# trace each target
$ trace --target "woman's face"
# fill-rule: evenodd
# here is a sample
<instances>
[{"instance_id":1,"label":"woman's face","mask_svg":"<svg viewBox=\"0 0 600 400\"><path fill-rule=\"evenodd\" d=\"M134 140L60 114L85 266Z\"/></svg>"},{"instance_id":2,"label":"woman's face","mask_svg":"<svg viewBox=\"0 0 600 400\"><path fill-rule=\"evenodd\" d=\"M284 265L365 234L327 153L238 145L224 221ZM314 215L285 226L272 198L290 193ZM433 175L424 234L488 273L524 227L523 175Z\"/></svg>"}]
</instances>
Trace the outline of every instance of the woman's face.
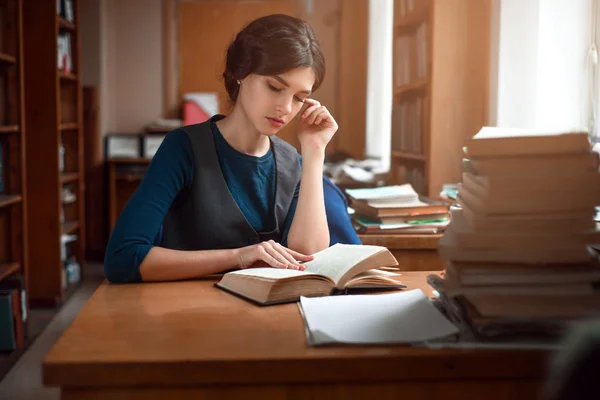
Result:
<instances>
[{"instance_id":1,"label":"woman's face","mask_svg":"<svg viewBox=\"0 0 600 400\"><path fill-rule=\"evenodd\" d=\"M293 119L301 109L305 100L310 94L315 81L315 75L312 67L299 67L278 75L270 76L251 74L241 81L241 86L237 102L242 108L257 132L268 136L275 135Z\"/></svg>"}]
</instances>

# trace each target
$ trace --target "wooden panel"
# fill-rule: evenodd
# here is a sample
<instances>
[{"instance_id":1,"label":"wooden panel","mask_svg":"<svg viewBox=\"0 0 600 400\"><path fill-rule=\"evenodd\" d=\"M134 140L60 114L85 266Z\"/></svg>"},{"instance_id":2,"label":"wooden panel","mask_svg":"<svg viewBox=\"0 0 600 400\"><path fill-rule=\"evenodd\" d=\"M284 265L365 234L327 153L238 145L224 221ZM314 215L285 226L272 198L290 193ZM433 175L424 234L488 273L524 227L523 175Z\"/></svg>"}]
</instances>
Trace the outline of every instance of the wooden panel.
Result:
<instances>
[{"instance_id":1,"label":"wooden panel","mask_svg":"<svg viewBox=\"0 0 600 400\"><path fill-rule=\"evenodd\" d=\"M11 243L10 214L10 210L6 208L0 208L0 263L12 262L13 260L11 252Z\"/></svg>"},{"instance_id":2,"label":"wooden panel","mask_svg":"<svg viewBox=\"0 0 600 400\"><path fill-rule=\"evenodd\" d=\"M99 89L94 87L85 87L83 91L84 107L84 119L83 123L84 133L85 161L85 214L86 228L85 232L86 246L86 259L102 261L104 257L104 252L107 241L107 212L105 172L102 148L102 140L99 123Z\"/></svg>"},{"instance_id":3,"label":"wooden panel","mask_svg":"<svg viewBox=\"0 0 600 400\"><path fill-rule=\"evenodd\" d=\"M229 110L228 97L222 79L222 74L224 70L226 49L237 32L243 28L248 22L265 15L276 13L291 15L296 15L296 3L292 0L239 2L231 1L205 0L207 1L180 2L178 11L179 19L178 43L179 55L179 86L178 95L181 100L186 92L207 91L218 93L220 113L226 114ZM296 144L296 122L294 119L278 136L292 144Z\"/></svg>"},{"instance_id":4,"label":"wooden panel","mask_svg":"<svg viewBox=\"0 0 600 400\"><path fill-rule=\"evenodd\" d=\"M271 400L302 399L397 399L409 400L424 399L462 400L469 399L503 400L507 399L520 400L533 400L539 398L542 380L504 381L487 380L475 382L402 382L377 384L355 383L324 385L309 384L293 385L253 386L249 385L228 387L216 386L201 388L141 388L137 390L131 389L107 389L99 391L70 389L63 391L62 400L77 400L81 399L92 400L108 399L115 400L149 400L169 398L175 400L192 399L217 399L222 400L246 398Z\"/></svg>"},{"instance_id":5,"label":"wooden panel","mask_svg":"<svg viewBox=\"0 0 600 400\"><path fill-rule=\"evenodd\" d=\"M35 251L30 251L30 299L45 298L55 299L61 290L61 271L56 266L60 264L60 255L59 242L60 228L59 224L60 196L57 189L59 185L58 146L59 137L56 131L58 125L60 96L56 68L56 6L51 2L38 3L24 2L24 56L28 61L25 65L25 95L27 99L25 113L27 124L27 144L28 174L27 189L30 195L27 207L29 220L32 225L29 230L29 243L35 243ZM48 65L52 58L52 68Z\"/></svg>"},{"instance_id":6,"label":"wooden panel","mask_svg":"<svg viewBox=\"0 0 600 400\"><path fill-rule=\"evenodd\" d=\"M431 111L430 176L429 195L438 195L443 183L454 183L461 181L462 163L462 149L466 140L478 132L481 127L487 123L488 105L490 30L490 0L436 0L434 9L433 52L431 99Z\"/></svg>"},{"instance_id":7,"label":"wooden panel","mask_svg":"<svg viewBox=\"0 0 600 400\"><path fill-rule=\"evenodd\" d=\"M339 112L337 118L339 130L335 137L335 146L338 150L347 152L354 157L360 159L364 158L366 131L366 107L368 36L368 0L342 1L340 33L339 40L340 50L339 68L336 72L339 76L339 98L338 102Z\"/></svg>"},{"instance_id":8,"label":"wooden panel","mask_svg":"<svg viewBox=\"0 0 600 400\"><path fill-rule=\"evenodd\" d=\"M44 385L78 388L145 386L284 384L306 384L406 382L424 380L485 380L540 379L545 375L548 353L544 351L498 350L430 349L406 346L341 346L307 347L303 322L296 304L286 304L270 307L261 307L213 287L216 280L201 279L181 282L149 283L141 285L113 285L105 282L100 286L43 361ZM431 292L424 279L431 272L405 272L403 278L409 289L416 288Z\"/></svg>"}]
</instances>

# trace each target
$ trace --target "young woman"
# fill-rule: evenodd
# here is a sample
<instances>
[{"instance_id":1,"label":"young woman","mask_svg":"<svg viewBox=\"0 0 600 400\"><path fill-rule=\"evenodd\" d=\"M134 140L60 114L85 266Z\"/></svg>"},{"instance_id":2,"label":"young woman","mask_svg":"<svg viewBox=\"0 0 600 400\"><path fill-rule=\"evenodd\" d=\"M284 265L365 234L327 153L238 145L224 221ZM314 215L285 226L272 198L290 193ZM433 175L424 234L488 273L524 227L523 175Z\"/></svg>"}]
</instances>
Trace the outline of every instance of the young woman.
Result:
<instances>
[{"instance_id":1,"label":"young woman","mask_svg":"<svg viewBox=\"0 0 600 400\"><path fill-rule=\"evenodd\" d=\"M177 129L169 133L154 157L142 182L122 212L111 235L105 255L105 273L110 282L131 282L188 279L231 269L265 266L303 270L299 262L311 260L312 254L329 247L330 241L323 191L323 166L326 147L339 126L324 105L309 97L322 83L325 73L325 60L313 31L304 21L286 15L270 15L253 21L239 32L227 50L224 83L233 106L228 116L218 115L203 123ZM276 137L277 133L300 113L298 136L301 148L301 158L294 147Z\"/></svg>"}]
</instances>

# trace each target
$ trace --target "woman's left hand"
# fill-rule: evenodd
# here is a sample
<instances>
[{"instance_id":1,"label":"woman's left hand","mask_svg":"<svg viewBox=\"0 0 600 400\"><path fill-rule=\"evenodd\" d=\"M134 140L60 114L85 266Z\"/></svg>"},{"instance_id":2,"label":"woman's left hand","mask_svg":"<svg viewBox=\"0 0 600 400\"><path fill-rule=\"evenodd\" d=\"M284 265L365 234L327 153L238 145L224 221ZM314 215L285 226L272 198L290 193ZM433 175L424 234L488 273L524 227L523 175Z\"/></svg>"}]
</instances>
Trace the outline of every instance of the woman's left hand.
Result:
<instances>
[{"instance_id":1,"label":"woman's left hand","mask_svg":"<svg viewBox=\"0 0 600 400\"><path fill-rule=\"evenodd\" d=\"M326 146L338 129L338 124L326 108L317 101L313 99L307 98L304 102L309 105L303 112L300 117L300 121L298 135L299 140L303 151L324 151Z\"/></svg>"}]
</instances>

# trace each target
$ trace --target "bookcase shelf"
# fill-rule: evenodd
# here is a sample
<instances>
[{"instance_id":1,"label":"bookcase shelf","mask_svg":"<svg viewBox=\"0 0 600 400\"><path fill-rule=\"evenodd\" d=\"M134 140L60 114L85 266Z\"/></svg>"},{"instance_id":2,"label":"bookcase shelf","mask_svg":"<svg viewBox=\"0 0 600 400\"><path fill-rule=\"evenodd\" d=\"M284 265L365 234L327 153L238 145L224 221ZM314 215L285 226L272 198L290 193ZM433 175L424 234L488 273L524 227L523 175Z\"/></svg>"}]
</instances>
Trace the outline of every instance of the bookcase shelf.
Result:
<instances>
[{"instance_id":1,"label":"bookcase shelf","mask_svg":"<svg viewBox=\"0 0 600 400\"><path fill-rule=\"evenodd\" d=\"M59 130L63 131L66 130L75 130L79 128L79 123L75 123L61 123L59 126Z\"/></svg>"},{"instance_id":2,"label":"bookcase shelf","mask_svg":"<svg viewBox=\"0 0 600 400\"><path fill-rule=\"evenodd\" d=\"M0 208L5 207L12 205L21 203L22 201L22 196L18 195L12 195L0 194Z\"/></svg>"},{"instance_id":3,"label":"bookcase shelf","mask_svg":"<svg viewBox=\"0 0 600 400\"><path fill-rule=\"evenodd\" d=\"M14 64L18 61L17 60L14 56L4 53L0 53L0 63L9 64Z\"/></svg>"},{"instance_id":4,"label":"bookcase shelf","mask_svg":"<svg viewBox=\"0 0 600 400\"><path fill-rule=\"evenodd\" d=\"M19 125L2 125L4 126L0 126L0 134L6 134L19 132Z\"/></svg>"},{"instance_id":5,"label":"bookcase shelf","mask_svg":"<svg viewBox=\"0 0 600 400\"><path fill-rule=\"evenodd\" d=\"M63 17L61 16L57 16L57 18L60 30L61 29L70 31L74 31L76 30L76 26L75 24L68 21Z\"/></svg>"},{"instance_id":6,"label":"bookcase shelf","mask_svg":"<svg viewBox=\"0 0 600 400\"><path fill-rule=\"evenodd\" d=\"M419 194L437 197L443 184L460 182L462 149L466 140L476 133L487 123L488 117L490 18L491 0L394 0L393 76L392 143L390 177L390 184L411 183Z\"/></svg>"},{"instance_id":7,"label":"bookcase shelf","mask_svg":"<svg viewBox=\"0 0 600 400\"><path fill-rule=\"evenodd\" d=\"M19 263L13 262L11 263L0 263L0 281L1 281L7 277L12 275L20 271L21 267Z\"/></svg>"},{"instance_id":8,"label":"bookcase shelf","mask_svg":"<svg viewBox=\"0 0 600 400\"><path fill-rule=\"evenodd\" d=\"M72 234L78 231L80 227L80 225L78 221L72 221L68 222L63 223L63 233L66 234Z\"/></svg>"},{"instance_id":9,"label":"bookcase shelf","mask_svg":"<svg viewBox=\"0 0 600 400\"><path fill-rule=\"evenodd\" d=\"M60 79L68 81L72 81L77 82L78 78L76 74L59 71L59 75Z\"/></svg>"},{"instance_id":10,"label":"bookcase shelf","mask_svg":"<svg viewBox=\"0 0 600 400\"><path fill-rule=\"evenodd\" d=\"M392 158L396 159L407 160L411 160L415 161L426 162L427 160L426 156L422 155L423 154L409 153L397 151L392 151Z\"/></svg>"},{"instance_id":11,"label":"bookcase shelf","mask_svg":"<svg viewBox=\"0 0 600 400\"><path fill-rule=\"evenodd\" d=\"M85 228L85 197L84 174L82 91L80 68L80 30L77 24L78 0L72 0L74 18L70 21L57 14L57 5L56 1L24 2L24 51L27 62L25 66L25 116L28 132L26 148L29 174L36 179L28 179L29 241L36 244L36 249L30 253L30 273L32 277L30 295L32 304L43 306L58 306L65 301L67 288L64 283L66 258L74 256L82 270L81 276L85 276L84 260L85 242L82 233ZM62 239L64 234L77 234L77 239L65 245ZM75 197L69 201L63 201L63 192L67 188ZM59 59L65 66L58 66ZM46 229L35 229L42 225Z\"/></svg>"},{"instance_id":12,"label":"bookcase shelf","mask_svg":"<svg viewBox=\"0 0 600 400\"><path fill-rule=\"evenodd\" d=\"M422 78L411 84L405 84L400 86L396 88L394 92L396 97L396 101L400 101L405 95L416 91L425 91L429 82L426 77Z\"/></svg>"},{"instance_id":13,"label":"bookcase shelf","mask_svg":"<svg viewBox=\"0 0 600 400\"><path fill-rule=\"evenodd\" d=\"M61 176L61 184L66 184L78 181L79 179L79 173L75 173L77 172L73 173L63 173Z\"/></svg>"}]
</instances>

